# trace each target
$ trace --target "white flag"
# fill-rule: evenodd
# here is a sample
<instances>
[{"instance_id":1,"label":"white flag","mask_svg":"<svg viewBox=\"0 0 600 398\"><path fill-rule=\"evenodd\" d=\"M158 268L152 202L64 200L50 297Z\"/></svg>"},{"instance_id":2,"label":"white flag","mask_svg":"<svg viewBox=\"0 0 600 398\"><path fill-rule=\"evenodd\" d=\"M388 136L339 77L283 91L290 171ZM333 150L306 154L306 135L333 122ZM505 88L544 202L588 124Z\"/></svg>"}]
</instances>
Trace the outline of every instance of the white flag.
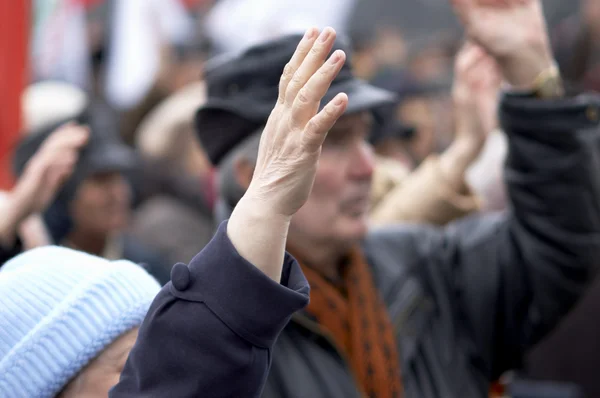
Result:
<instances>
[{"instance_id":1,"label":"white flag","mask_svg":"<svg viewBox=\"0 0 600 398\"><path fill-rule=\"evenodd\" d=\"M193 26L189 17L179 0L116 0L113 12L111 41L108 51L108 58L105 93L108 100L114 107L124 110L134 107L146 96L153 86L160 68L161 44L185 41L190 35Z\"/></svg>"},{"instance_id":2,"label":"white flag","mask_svg":"<svg viewBox=\"0 0 600 398\"><path fill-rule=\"evenodd\" d=\"M84 5L79 0L35 0L34 7L34 29L32 37L32 69L35 80L58 80L73 84L83 89L88 89L90 84L90 60L85 11Z\"/></svg>"}]
</instances>

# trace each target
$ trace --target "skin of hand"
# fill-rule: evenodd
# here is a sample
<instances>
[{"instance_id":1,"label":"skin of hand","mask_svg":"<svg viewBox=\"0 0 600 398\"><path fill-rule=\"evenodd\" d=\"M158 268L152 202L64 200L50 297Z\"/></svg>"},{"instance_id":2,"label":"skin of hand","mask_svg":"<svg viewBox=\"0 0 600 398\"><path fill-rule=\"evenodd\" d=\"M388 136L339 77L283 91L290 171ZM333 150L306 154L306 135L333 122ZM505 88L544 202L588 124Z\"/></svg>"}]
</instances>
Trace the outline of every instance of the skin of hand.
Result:
<instances>
[{"instance_id":1,"label":"skin of hand","mask_svg":"<svg viewBox=\"0 0 600 398\"><path fill-rule=\"evenodd\" d=\"M22 222L35 213L43 213L50 204L60 189L62 185L71 175L78 160L80 151L85 145L89 138L89 131L87 127L69 123L60 127L47 138L38 151L27 164L23 173L13 190L8 194L8 200L4 201L0 213L5 215L0 222L0 243L7 245L12 245Z\"/></svg>"},{"instance_id":2,"label":"skin of hand","mask_svg":"<svg viewBox=\"0 0 600 398\"><path fill-rule=\"evenodd\" d=\"M450 0L457 15L461 21L470 40L479 45L496 60L506 81L515 88L525 90L531 89L536 79L541 73L555 65L542 8L541 0Z\"/></svg>"},{"instance_id":3,"label":"skin of hand","mask_svg":"<svg viewBox=\"0 0 600 398\"><path fill-rule=\"evenodd\" d=\"M327 59L335 41L336 33L332 28L325 28L321 33L315 28L310 28L305 34L291 59L284 69L279 86L279 97L262 134L256 167L248 190L236 207L229 221L227 231L229 238L239 254L276 282L280 282L286 242L291 218L305 203L312 188L322 145L328 132L347 107L348 99L346 94L340 93L319 112L320 102L346 60L345 52L337 50Z\"/></svg>"},{"instance_id":4,"label":"skin of hand","mask_svg":"<svg viewBox=\"0 0 600 398\"><path fill-rule=\"evenodd\" d=\"M499 68L495 60L481 47L468 41L459 52L455 62L455 75L452 93L455 117L455 138L452 144L440 157L440 166L447 181L457 190L464 185L465 173L467 169L481 153L488 135L497 126L496 116L497 100L502 80Z\"/></svg>"}]
</instances>

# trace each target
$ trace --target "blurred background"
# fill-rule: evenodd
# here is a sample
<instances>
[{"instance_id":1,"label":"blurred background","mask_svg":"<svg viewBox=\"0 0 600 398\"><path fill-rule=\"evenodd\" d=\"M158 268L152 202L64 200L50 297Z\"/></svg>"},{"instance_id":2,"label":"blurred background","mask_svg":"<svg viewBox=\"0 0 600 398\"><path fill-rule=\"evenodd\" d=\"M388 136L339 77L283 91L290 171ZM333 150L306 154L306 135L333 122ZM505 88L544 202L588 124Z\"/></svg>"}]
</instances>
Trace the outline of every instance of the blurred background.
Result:
<instances>
[{"instance_id":1,"label":"blurred background","mask_svg":"<svg viewBox=\"0 0 600 398\"><path fill-rule=\"evenodd\" d=\"M400 99L389 115L398 122L397 131L374 144L377 155L403 163L400 169L395 162L384 179L393 185L432 155L443 152L454 139L454 116L451 94L454 58L464 38L447 0L0 0L0 201L35 150L15 152L21 142L30 140L34 149L36 134L43 138L65 120L74 120L90 126L95 140L89 146L94 169L75 171L75 176L46 213L44 221L51 236L43 236L40 220L32 219L20 232L25 250L51 240L108 258L124 257L148 265L158 279L166 284L172 263L189 261L213 235L216 189L215 172L194 134L194 114L207 98L202 72L209 60L286 33L301 32L311 26L331 26L349 39L355 51L351 61L357 76L396 93ZM600 90L600 0L543 0L554 51L568 90ZM506 146L500 134L492 135L479 163L469 175L469 182L486 201L481 211L498 210L506 207L500 169ZM82 231L104 236L125 232L123 238L101 247L83 247L79 242L65 241L65 233L74 221ZM595 366L588 366L587 376L566 367L541 373L560 379L590 380L586 387L590 396L600 396ZM581 312L584 326L573 326L572 330L589 332L596 345L585 352L600 352L596 329L588 327L589 311ZM108 167L127 173L127 183L103 172ZM115 192L112 206L102 197L109 185ZM535 358L540 370L549 362L541 351ZM75 221L64 219L67 206ZM600 299L590 296L589 302L598 307ZM570 343L558 345L571 352ZM137 167L130 168L132 153Z\"/></svg>"},{"instance_id":2,"label":"blurred background","mask_svg":"<svg viewBox=\"0 0 600 398\"><path fill-rule=\"evenodd\" d=\"M44 119L76 113L79 103L73 89L69 94L64 86L49 86L42 90L32 90L37 82L64 82L86 94L79 101L100 101L117 120L120 134L128 145L135 145L138 128L143 119L162 100L188 84L202 80L203 63L209 58L221 53L238 50L254 42L292 31L300 31L309 26L332 26L350 37L357 51L353 61L359 76L396 89L406 100L399 111L406 122L419 127L407 144L410 148L413 162L417 162L431 152L440 150L452 140L442 126L448 126L447 92L452 76L452 59L461 41L461 34L447 0L303 0L170 0L0 0L0 160L0 188L8 189L14 180L8 163L16 142L23 133L50 121ZM545 6L558 58L569 79L575 83L596 84L590 74L597 60L592 55L593 39L600 19L592 0L545 0ZM49 97L57 109L42 112Z\"/></svg>"}]
</instances>

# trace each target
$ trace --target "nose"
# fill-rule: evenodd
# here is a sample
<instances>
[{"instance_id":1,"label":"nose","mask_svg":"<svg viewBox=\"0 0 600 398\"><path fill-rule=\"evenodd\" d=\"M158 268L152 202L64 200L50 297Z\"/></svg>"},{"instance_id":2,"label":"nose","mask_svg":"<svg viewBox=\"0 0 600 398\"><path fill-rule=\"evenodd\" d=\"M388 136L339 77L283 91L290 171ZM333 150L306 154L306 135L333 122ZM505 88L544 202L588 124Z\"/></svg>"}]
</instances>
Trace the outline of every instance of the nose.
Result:
<instances>
[{"instance_id":1,"label":"nose","mask_svg":"<svg viewBox=\"0 0 600 398\"><path fill-rule=\"evenodd\" d=\"M371 179L375 165L372 145L363 140L359 140L353 147L352 154L349 160L349 173L351 178L359 180Z\"/></svg>"},{"instance_id":2,"label":"nose","mask_svg":"<svg viewBox=\"0 0 600 398\"><path fill-rule=\"evenodd\" d=\"M128 194L128 190L129 188L126 180L124 176L119 173L114 173L107 179L105 187L111 198L111 200L118 201L125 201Z\"/></svg>"}]
</instances>

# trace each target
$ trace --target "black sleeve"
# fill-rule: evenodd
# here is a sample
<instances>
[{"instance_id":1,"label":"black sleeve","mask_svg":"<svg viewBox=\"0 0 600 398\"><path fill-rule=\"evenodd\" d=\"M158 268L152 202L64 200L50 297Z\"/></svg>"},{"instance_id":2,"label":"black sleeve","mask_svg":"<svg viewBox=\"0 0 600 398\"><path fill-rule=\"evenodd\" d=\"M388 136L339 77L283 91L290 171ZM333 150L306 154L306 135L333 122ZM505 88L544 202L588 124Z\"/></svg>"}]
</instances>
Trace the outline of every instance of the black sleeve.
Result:
<instances>
[{"instance_id":1,"label":"black sleeve","mask_svg":"<svg viewBox=\"0 0 600 398\"><path fill-rule=\"evenodd\" d=\"M172 272L172 281L163 288L151 306L121 376L120 382L111 390L110 397L258 397L264 386L271 360L271 350L277 337L294 312L304 307L308 302L309 285L296 261L286 254L281 284L277 284L240 256L227 237L225 221L212 240L188 265L176 264Z\"/></svg>"},{"instance_id":2,"label":"black sleeve","mask_svg":"<svg viewBox=\"0 0 600 398\"><path fill-rule=\"evenodd\" d=\"M457 316L467 328L482 363L491 380L505 371L521 366L525 351L548 333L578 300L593 277L600 258L600 133L598 126L600 99L588 96L554 101L544 101L508 95L501 103L501 121L508 138L509 148L505 174L511 207L506 215L469 218L452 225L440 233L436 269L430 271L429 280L444 278L443 284L450 287L451 297L458 308Z\"/></svg>"}]
</instances>

